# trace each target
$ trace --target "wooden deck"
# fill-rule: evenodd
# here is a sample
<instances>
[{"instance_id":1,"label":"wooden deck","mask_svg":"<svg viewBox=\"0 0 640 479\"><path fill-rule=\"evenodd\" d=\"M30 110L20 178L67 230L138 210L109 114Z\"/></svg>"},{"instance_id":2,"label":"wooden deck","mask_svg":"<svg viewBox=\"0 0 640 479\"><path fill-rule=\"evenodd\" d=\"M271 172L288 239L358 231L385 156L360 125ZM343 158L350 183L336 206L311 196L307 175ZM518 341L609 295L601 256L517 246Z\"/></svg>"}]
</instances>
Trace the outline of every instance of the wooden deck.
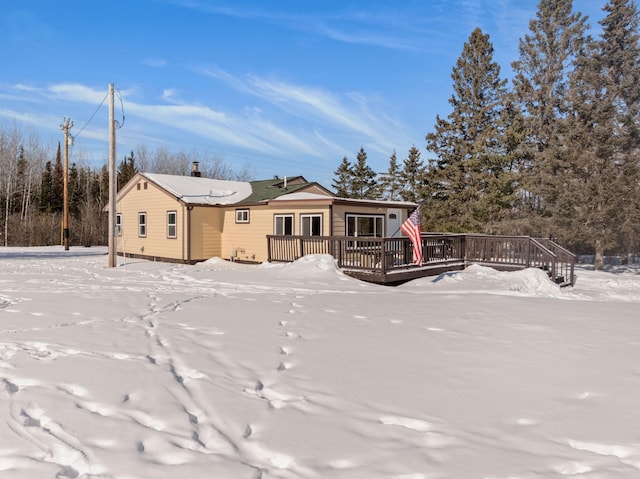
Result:
<instances>
[{"instance_id":1,"label":"wooden deck","mask_svg":"<svg viewBox=\"0 0 640 479\"><path fill-rule=\"evenodd\" d=\"M462 270L473 263L488 266L501 270L517 270L532 267L541 269L547 272L551 280L562 286L574 285L574 269L577 256L550 240L519 236L502 236L467 234L422 234L423 261L421 265L412 264L412 242L407 238L373 238L326 236L267 236L268 246L268 262L291 262L309 254L329 254L336 258L338 267L350 276L366 281L384 284L398 284L417 278Z\"/></svg>"}]
</instances>

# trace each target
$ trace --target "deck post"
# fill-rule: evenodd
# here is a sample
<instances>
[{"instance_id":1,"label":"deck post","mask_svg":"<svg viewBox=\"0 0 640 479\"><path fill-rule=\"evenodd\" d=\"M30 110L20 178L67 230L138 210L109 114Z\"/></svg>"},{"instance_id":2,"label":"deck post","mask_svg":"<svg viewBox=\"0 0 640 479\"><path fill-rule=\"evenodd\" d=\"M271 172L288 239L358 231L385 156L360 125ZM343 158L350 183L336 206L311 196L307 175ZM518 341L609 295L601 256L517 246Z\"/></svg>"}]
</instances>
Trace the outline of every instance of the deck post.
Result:
<instances>
[{"instance_id":1,"label":"deck post","mask_svg":"<svg viewBox=\"0 0 640 479\"><path fill-rule=\"evenodd\" d=\"M468 260L466 250L466 236L459 236L460 242L460 255L463 259L465 269L468 265Z\"/></svg>"}]
</instances>

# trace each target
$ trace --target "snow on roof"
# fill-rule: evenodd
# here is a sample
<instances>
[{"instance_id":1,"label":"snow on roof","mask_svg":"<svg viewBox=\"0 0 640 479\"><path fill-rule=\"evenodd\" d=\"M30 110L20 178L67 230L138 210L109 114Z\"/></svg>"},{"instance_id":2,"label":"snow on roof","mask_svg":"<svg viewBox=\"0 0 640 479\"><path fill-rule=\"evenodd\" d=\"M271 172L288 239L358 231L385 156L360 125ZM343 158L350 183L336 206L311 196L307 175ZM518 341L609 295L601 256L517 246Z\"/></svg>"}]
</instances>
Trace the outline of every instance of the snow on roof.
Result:
<instances>
[{"instance_id":1,"label":"snow on roof","mask_svg":"<svg viewBox=\"0 0 640 479\"><path fill-rule=\"evenodd\" d=\"M329 196L325 194L306 192L294 192L292 193L283 195L273 199L270 201L313 200L329 200L353 203L369 204L369 205L373 204L386 207L403 207L408 208L417 207L416 203L401 201L379 200L344 198Z\"/></svg>"},{"instance_id":2,"label":"snow on roof","mask_svg":"<svg viewBox=\"0 0 640 479\"><path fill-rule=\"evenodd\" d=\"M404 201L386 200L358 199L352 198L334 198L338 201L343 201L353 203L372 204L376 204L381 206L392 207L401 207L414 208L418 206L415 202Z\"/></svg>"},{"instance_id":3,"label":"snow on roof","mask_svg":"<svg viewBox=\"0 0 640 479\"><path fill-rule=\"evenodd\" d=\"M198 204L225 205L237 203L248 197L252 191L250 183L246 182L222 180L199 177L170 175L149 173L141 173L141 175L147 178L178 198L188 204Z\"/></svg>"},{"instance_id":4,"label":"snow on roof","mask_svg":"<svg viewBox=\"0 0 640 479\"><path fill-rule=\"evenodd\" d=\"M270 201L291 200L330 200L334 199L334 197L323 194L307 192L293 192L293 193L282 195Z\"/></svg>"}]
</instances>

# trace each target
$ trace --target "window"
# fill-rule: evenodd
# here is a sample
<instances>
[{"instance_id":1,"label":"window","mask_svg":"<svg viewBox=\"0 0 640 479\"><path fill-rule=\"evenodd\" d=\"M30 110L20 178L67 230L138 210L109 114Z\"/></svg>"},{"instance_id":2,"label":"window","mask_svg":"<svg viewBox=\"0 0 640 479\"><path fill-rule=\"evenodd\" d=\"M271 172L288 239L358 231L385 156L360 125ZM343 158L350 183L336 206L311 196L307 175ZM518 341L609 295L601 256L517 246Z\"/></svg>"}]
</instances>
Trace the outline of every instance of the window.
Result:
<instances>
[{"instance_id":1,"label":"window","mask_svg":"<svg viewBox=\"0 0 640 479\"><path fill-rule=\"evenodd\" d=\"M177 238L177 211L167 211L167 238Z\"/></svg>"},{"instance_id":2,"label":"window","mask_svg":"<svg viewBox=\"0 0 640 479\"><path fill-rule=\"evenodd\" d=\"M346 236L365 237L383 237L383 215L350 214L346 214Z\"/></svg>"},{"instance_id":3,"label":"window","mask_svg":"<svg viewBox=\"0 0 640 479\"><path fill-rule=\"evenodd\" d=\"M274 235L293 235L293 215L274 215Z\"/></svg>"},{"instance_id":4,"label":"window","mask_svg":"<svg viewBox=\"0 0 640 479\"><path fill-rule=\"evenodd\" d=\"M236 223L249 223L249 209L237 209L235 210L236 216Z\"/></svg>"},{"instance_id":5,"label":"window","mask_svg":"<svg viewBox=\"0 0 640 479\"><path fill-rule=\"evenodd\" d=\"M305 236L322 236L322 214L309 214L307 215L301 215L301 234Z\"/></svg>"},{"instance_id":6,"label":"window","mask_svg":"<svg viewBox=\"0 0 640 479\"><path fill-rule=\"evenodd\" d=\"M115 219L115 235L118 236L122 236L122 215L118 213L117 212Z\"/></svg>"},{"instance_id":7,"label":"window","mask_svg":"<svg viewBox=\"0 0 640 479\"><path fill-rule=\"evenodd\" d=\"M138 236L141 237L146 237L147 231L146 213L142 212L138 214Z\"/></svg>"}]
</instances>

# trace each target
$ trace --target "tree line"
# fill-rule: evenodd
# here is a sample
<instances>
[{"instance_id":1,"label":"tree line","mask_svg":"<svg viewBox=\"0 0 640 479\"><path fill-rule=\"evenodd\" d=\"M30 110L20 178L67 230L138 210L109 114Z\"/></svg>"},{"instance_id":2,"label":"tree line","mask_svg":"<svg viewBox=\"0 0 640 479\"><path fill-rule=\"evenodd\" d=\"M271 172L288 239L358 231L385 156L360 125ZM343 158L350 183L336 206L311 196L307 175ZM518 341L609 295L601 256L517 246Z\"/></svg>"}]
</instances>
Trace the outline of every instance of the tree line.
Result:
<instances>
[{"instance_id":1,"label":"tree line","mask_svg":"<svg viewBox=\"0 0 640 479\"><path fill-rule=\"evenodd\" d=\"M640 50L637 6L634 0L611 0L605 3L600 35L591 37L586 17L573 9L572 0L540 0L535 18L529 21L529 30L519 41L519 58L512 62L513 77L510 82L501 76L500 65L493 60L494 49L488 35L474 28L452 70L453 93L449 100L451 111L446 117L437 116L433 130L426 134L426 149L432 156L426 162L420 158L420 151L414 146L400 165L393 151L387 172L375 173L366 164L366 152L361 147L353 164L345 156L334 174L333 186L342 197L402 199L420 204L423 228L432 231L496 233L552 237L578 252L595 251L596 268L601 268L604 252L637 253L640 245Z\"/></svg>"},{"instance_id":2,"label":"tree line","mask_svg":"<svg viewBox=\"0 0 640 479\"><path fill-rule=\"evenodd\" d=\"M9 128L0 126L0 217L1 221L0 246L36 246L61 244L64 197L64 173L61 146L43 146L35 136L24 133L16 126ZM69 161L67 181L70 235L70 245L75 246L106 245L108 238L108 219L104 209L108 202L109 171L106 165L95 167L88 165L83 153L79 151L77 161ZM233 169L221 158L197 152L171 152L163 147L152 152L142 146L124 156L117 166L117 184L120 189L139 171L180 175L188 175L192 168L192 162L197 160L203 176L222 179L247 180L250 176L246 166L237 171Z\"/></svg>"}]
</instances>

